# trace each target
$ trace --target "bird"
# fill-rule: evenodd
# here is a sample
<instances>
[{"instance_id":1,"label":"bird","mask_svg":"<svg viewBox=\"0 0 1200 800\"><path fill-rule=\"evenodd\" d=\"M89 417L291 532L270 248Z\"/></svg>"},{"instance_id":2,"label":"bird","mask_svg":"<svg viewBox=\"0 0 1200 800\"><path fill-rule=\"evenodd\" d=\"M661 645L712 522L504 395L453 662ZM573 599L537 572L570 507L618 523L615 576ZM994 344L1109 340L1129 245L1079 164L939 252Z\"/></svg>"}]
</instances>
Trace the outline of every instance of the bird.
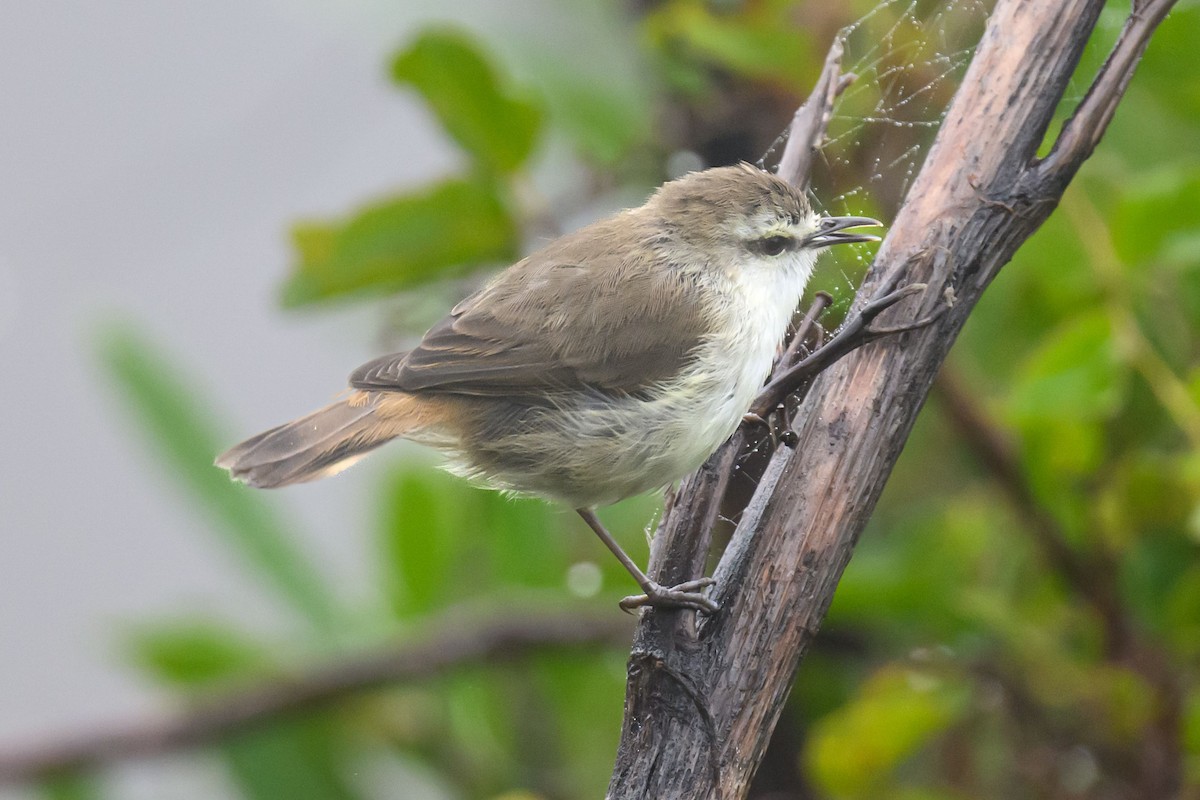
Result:
<instances>
[{"instance_id":1,"label":"bird","mask_svg":"<svg viewBox=\"0 0 1200 800\"><path fill-rule=\"evenodd\" d=\"M249 438L215 459L234 479L256 488L276 488L336 475L391 439L404 438L443 452L449 472L513 495L533 495L574 508L635 579L642 591L620 601L626 611L645 606L715 612L718 606L705 592L713 580L704 577L667 588L647 577L596 517L595 509L637 495L664 489L701 465L737 428L766 379L820 252L831 245L879 239L854 229L882 224L868 217L819 215L802 190L755 166L744 163L694 172L662 184L645 203L561 236L501 272L457 305L410 350L382 356L359 367L349 378L349 394L322 409Z\"/></svg>"}]
</instances>

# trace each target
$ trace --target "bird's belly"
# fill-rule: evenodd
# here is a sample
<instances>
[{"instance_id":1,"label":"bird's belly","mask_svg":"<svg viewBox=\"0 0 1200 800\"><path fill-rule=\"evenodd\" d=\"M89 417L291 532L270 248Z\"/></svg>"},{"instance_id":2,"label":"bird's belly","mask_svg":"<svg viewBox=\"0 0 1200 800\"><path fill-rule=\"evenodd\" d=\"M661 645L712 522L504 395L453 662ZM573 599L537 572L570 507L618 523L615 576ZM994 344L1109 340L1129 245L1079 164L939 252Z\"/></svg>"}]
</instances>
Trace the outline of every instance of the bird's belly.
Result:
<instances>
[{"instance_id":1,"label":"bird's belly","mask_svg":"<svg viewBox=\"0 0 1200 800\"><path fill-rule=\"evenodd\" d=\"M460 447L452 448L451 471L501 490L544 497L578 507L601 506L667 486L700 466L737 428L768 374L789 312L776 297L778 309L767 309L780 319L748 325L751 308L742 309L723 337L710 339L697 349L686 371L641 397L562 395L550 406L525 407L480 400L473 417L478 421L464 437Z\"/></svg>"},{"instance_id":2,"label":"bird's belly","mask_svg":"<svg viewBox=\"0 0 1200 800\"><path fill-rule=\"evenodd\" d=\"M774 351L773 345L758 352L737 352L738 358L698 359L692 368L649 397L580 397L552 408L529 408L514 416L497 415L497 424L481 426L455 461L452 470L498 489L545 497L577 507L607 505L632 496L665 487L695 469L734 432L766 377Z\"/></svg>"},{"instance_id":3,"label":"bird's belly","mask_svg":"<svg viewBox=\"0 0 1200 800\"><path fill-rule=\"evenodd\" d=\"M636 495L663 488L695 469L735 431L742 415L733 402L696 401L690 398L664 399L657 401L625 401L619 409L609 408L600 413L580 413L562 433L574 445L559 458L550 457L545 463L557 462L551 470L535 470L543 474L514 477L514 484L532 478L542 484L533 493L549 495L576 507L606 505Z\"/></svg>"}]
</instances>

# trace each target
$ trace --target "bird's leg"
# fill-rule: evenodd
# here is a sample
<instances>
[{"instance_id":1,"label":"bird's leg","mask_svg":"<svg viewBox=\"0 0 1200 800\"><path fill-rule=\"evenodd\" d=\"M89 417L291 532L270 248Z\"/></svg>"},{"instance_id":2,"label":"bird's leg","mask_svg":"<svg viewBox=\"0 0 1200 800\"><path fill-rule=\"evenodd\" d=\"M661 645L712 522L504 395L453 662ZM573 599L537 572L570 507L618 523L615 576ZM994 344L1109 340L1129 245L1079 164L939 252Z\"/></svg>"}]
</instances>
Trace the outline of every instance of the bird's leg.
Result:
<instances>
[{"instance_id":1,"label":"bird's leg","mask_svg":"<svg viewBox=\"0 0 1200 800\"><path fill-rule=\"evenodd\" d=\"M620 601L621 608L628 611L644 606L663 608L686 608L713 614L720 607L700 591L713 584L715 580L707 577L685 582L672 587L664 587L648 577L625 552L606 529L591 508L578 508L577 512L632 576L645 594L629 596Z\"/></svg>"}]
</instances>

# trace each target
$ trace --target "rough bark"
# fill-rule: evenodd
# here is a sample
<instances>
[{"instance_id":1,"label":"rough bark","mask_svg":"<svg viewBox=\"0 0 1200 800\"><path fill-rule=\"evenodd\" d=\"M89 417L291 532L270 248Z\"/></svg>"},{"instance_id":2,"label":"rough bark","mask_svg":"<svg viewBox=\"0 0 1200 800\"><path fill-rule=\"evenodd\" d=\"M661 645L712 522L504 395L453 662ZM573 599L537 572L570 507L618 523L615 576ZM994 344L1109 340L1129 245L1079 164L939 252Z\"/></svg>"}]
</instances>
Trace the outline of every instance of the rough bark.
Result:
<instances>
[{"instance_id":1,"label":"rough bark","mask_svg":"<svg viewBox=\"0 0 1200 800\"><path fill-rule=\"evenodd\" d=\"M796 447L776 449L716 570L718 614L697 618L690 612L645 611L629 662L624 725L608 797L618 800L744 797L783 706L798 666L827 609L840 576L885 484L941 363L981 293L1015 251L1051 213L1069 181L1098 142L1153 31L1172 5L1172 0L1137 1L1114 51L1044 160L1035 155L1103 5L1102 0L999 0L967 73L925 163L864 282L860 298L876 297L885 285L925 283L928 288L887 312L895 322L943 311L929 326L872 343L845 357L814 380L795 415ZM653 545L650 574L666 586L701 575L711 534L738 453L735 446L724 448L681 487ZM820 96L842 84L838 77L820 82Z\"/></svg>"}]
</instances>

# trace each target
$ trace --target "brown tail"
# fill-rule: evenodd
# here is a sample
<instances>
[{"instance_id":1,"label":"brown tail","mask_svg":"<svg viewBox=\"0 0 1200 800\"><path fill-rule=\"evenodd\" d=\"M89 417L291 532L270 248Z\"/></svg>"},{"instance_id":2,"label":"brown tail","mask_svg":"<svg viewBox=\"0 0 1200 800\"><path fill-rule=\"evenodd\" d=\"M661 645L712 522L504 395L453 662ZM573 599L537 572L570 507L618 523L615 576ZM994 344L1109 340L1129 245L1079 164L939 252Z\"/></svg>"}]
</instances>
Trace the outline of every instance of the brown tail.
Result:
<instances>
[{"instance_id":1,"label":"brown tail","mask_svg":"<svg viewBox=\"0 0 1200 800\"><path fill-rule=\"evenodd\" d=\"M395 424L388 424L377 418L378 398L360 393L301 418L264 432L233 447L216 460L215 465L228 470L233 478L255 488L275 488L326 477L347 468L374 449L396 437L401 432Z\"/></svg>"}]
</instances>

